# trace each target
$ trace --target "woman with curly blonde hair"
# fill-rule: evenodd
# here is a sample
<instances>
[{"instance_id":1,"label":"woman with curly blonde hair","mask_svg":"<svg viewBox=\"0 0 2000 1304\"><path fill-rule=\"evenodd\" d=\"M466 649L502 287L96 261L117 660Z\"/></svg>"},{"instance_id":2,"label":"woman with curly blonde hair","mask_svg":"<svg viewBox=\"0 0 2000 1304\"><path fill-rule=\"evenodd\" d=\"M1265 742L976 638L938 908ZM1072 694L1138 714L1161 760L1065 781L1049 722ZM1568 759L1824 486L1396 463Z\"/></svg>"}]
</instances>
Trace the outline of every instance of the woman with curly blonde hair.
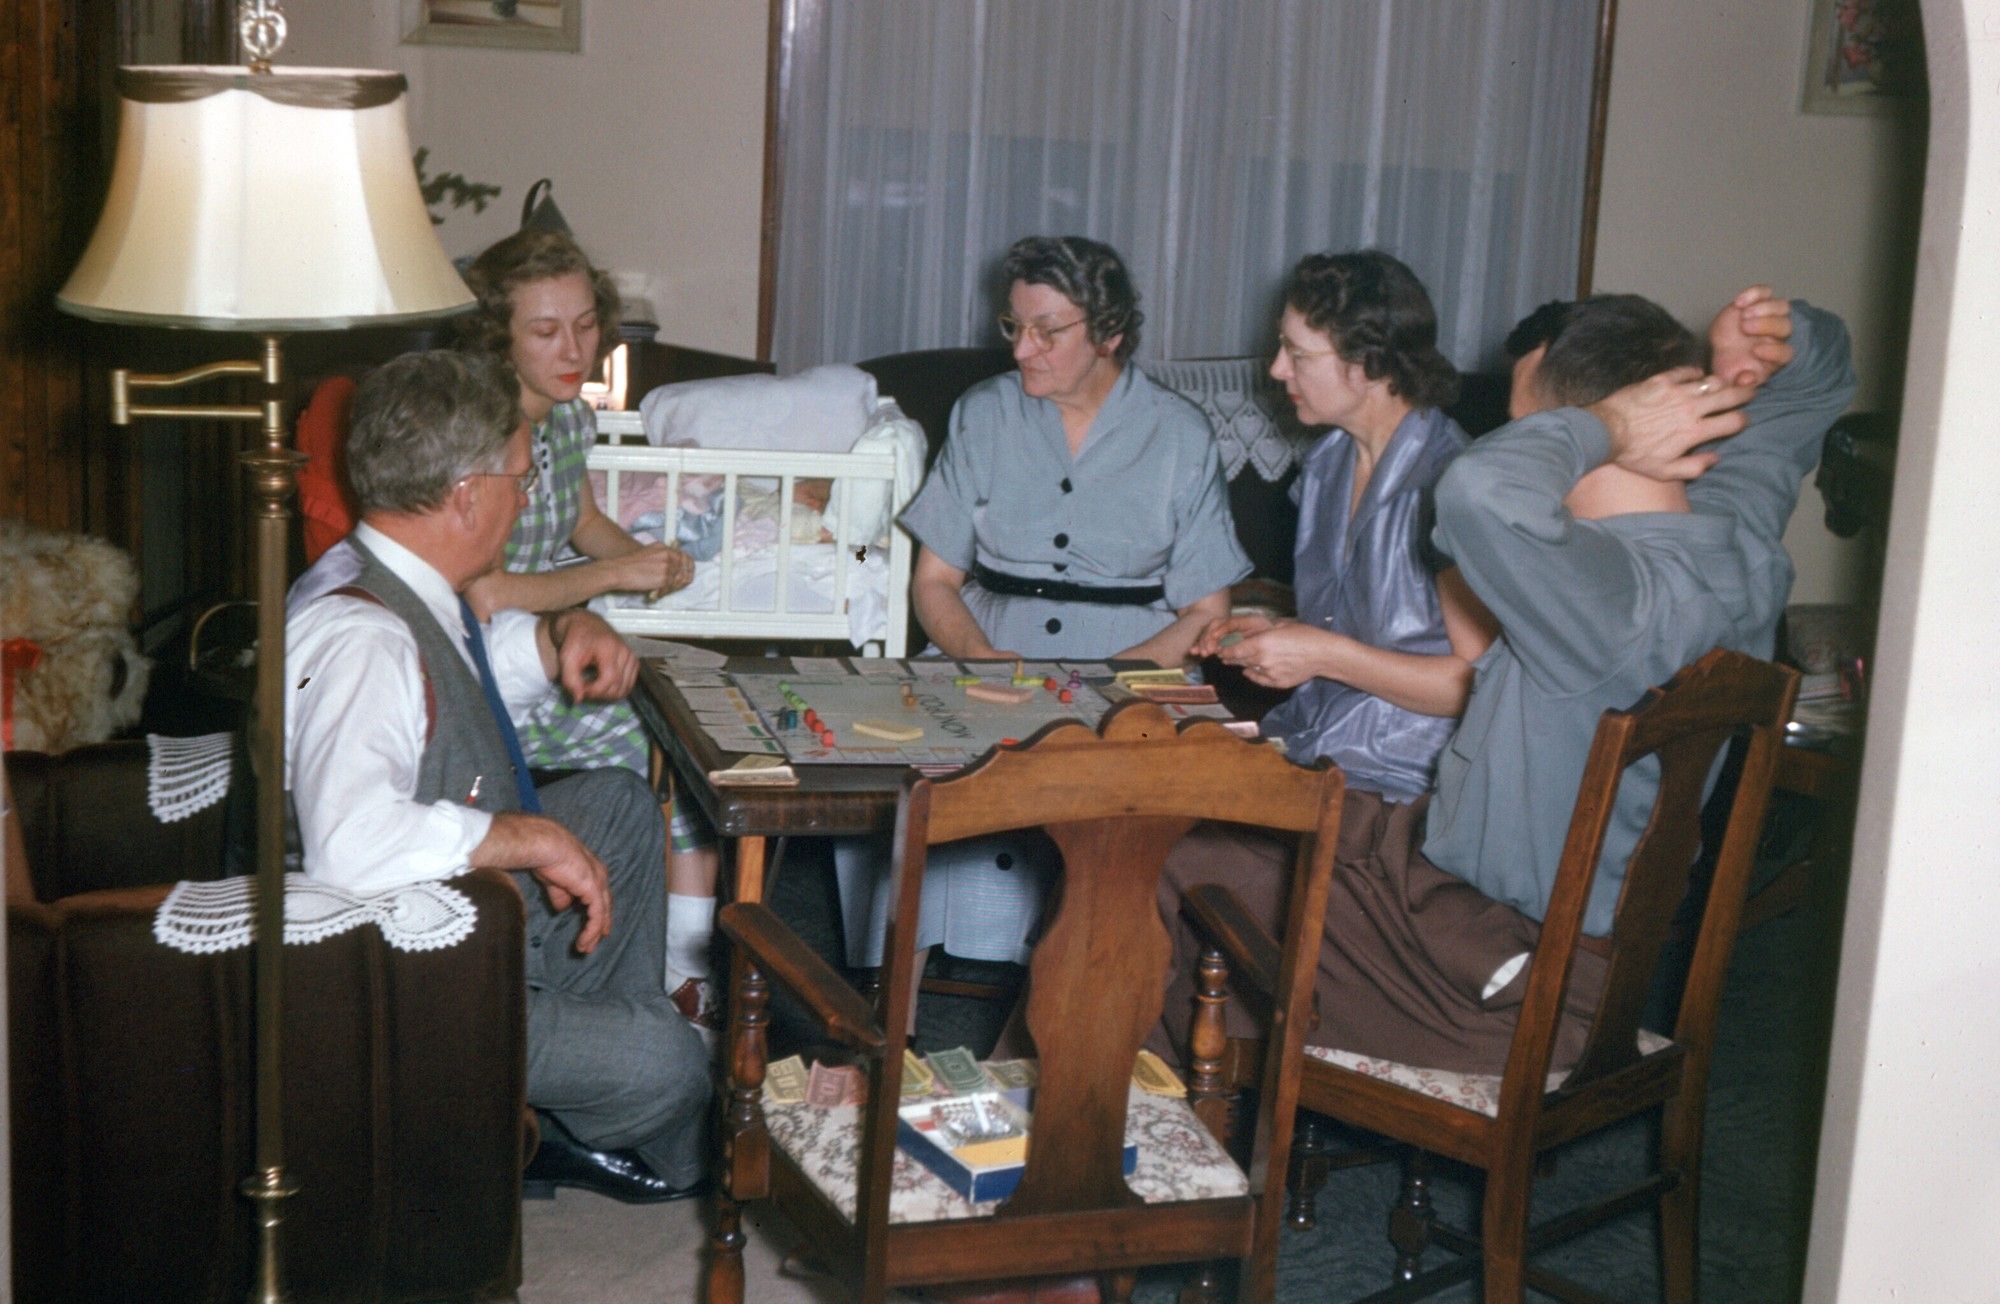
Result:
<instances>
[{"instance_id":1,"label":"woman with curly blonde hair","mask_svg":"<svg viewBox=\"0 0 2000 1304\"><path fill-rule=\"evenodd\" d=\"M479 305L458 322L462 348L501 357L516 375L538 475L505 549L502 567L473 582L466 595L481 616L504 606L539 612L560 610L609 592L661 593L681 589L692 579L694 562L677 547L637 540L598 508L586 472L586 457L597 436L593 411L580 393L613 345L620 298L608 275L592 265L570 234L524 229L484 250L465 274ZM710 1027L716 1004L708 987L706 951L713 918L716 856L712 838L681 803L674 810L670 828L668 988L696 1026ZM539 769L580 769L617 765L647 772L650 747L635 714L627 703L594 704L555 699L538 710L519 731L528 761Z\"/></svg>"}]
</instances>

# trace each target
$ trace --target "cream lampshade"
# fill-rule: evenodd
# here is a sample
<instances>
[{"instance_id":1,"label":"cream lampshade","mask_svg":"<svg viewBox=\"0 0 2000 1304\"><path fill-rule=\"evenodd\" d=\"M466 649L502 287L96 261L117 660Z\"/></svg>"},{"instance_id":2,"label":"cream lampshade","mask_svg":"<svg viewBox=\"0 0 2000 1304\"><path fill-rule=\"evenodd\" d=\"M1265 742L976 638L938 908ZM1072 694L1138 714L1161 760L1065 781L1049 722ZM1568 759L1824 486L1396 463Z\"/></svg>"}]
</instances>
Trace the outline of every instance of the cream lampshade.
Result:
<instances>
[{"instance_id":1,"label":"cream lampshade","mask_svg":"<svg viewBox=\"0 0 2000 1304\"><path fill-rule=\"evenodd\" d=\"M119 68L120 131L107 199L93 237L57 301L64 310L95 320L127 324L274 332L392 323L456 312L473 300L441 249L417 187L403 115L403 76L373 71L180 66Z\"/></svg>"}]
</instances>

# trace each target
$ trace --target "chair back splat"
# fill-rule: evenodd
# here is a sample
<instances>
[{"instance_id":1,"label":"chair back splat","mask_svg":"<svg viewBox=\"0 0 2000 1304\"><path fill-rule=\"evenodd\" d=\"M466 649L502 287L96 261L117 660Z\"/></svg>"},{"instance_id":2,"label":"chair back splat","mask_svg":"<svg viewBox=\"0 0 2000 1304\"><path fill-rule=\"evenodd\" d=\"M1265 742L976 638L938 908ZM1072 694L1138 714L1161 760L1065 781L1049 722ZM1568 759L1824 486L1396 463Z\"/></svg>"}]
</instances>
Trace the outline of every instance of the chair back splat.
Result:
<instances>
[{"instance_id":1,"label":"chair back splat","mask_svg":"<svg viewBox=\"0 0 2000 1304\"><path fill-rule=\"evenodd\" d=\"M1175 724L1157 704L1133 702L1112 710L1095 730L1073 723L1054 725L1020 745L1003 746L966 771L939 780L910 775L897 814L880 1008L858 1028L852 988L777 943L761 906L726 906L721 926L744 947L744 969L792 986L853 1050L871 1080L852 1146L852 1204L820 1187L800 1226L868 1300L897 1285L1096 1271L1123 1273L1150 1264L1242 1258L1241 1299L1270 1299L1283 1197L1283 1177L1344 785L1338 770L1294 766L1272 747L1238 738L1210 720ZM995 1204L913 1215L897 1149L900 1076L910 1017L924 867L932 847L973 837L1029 828L1045 831L1061 853L1044 928L1032 947L1026 1019L1038 1062L1026 1162L1012 1194ZM1248 1171L1236 1168L1185 1102L1170 1101L1228 1176L1191 1192L1159 1176L1172 1144L1128 1181L1124 1169L1134 1059L1160 1018L1172 949L1157 898L1163 863L1183 835L1204 819L1260 826L1297 839L1285 948L1277 965L1273 1008L1278 1025L1257 1081L1262 1102ZM728 1153L713 1247L732 1254L736 1199L768 1193L781 1204L808 1188L785 1145L792 1120L772 1121L768 1148L752 1136L764 1126L752 1107L724 1121ZM709 1281L727 1286L735 1275L718 1257ZM733 1073L762 1079L738 1048Z\"/></svg>"},{"instance_id":2,"label":"chair back splat","mask_svg":"<svg viewBox=\"0 0 2000 1304\"><path fill-rule=\"evenodd\" d=\"M1692 1303L1696 1276L1701 1138L1717 1008L1798 677L1795 673L1735 652L1716 649L1625 710L1604 712L1594 737L1501 1076L1397 1064L1316 1046L1300 1074L1299 1101L1303 1109L1376 1132L1416 1155L1391 1221L1398 1284L1381 1296L1410 1300L1480 1274L1488 1304L1513 1304L1529 1286L1564 1299L1598 1297L1528 1262L1529 1249L1543 1250L1652 1201L1659 1206L1662 1294L1674 1304ZM1568 1210L1531 1229L1527 1222L1538 1154L1654 1107L1663 1111L1655 1173L1584 1209ZM1700 847L1702 799L1730 738L1747 729L1751 740L1708 892L1670 1039L1639 1024ZM1651 774L1658 792L1624 872L1608 938L1585 938L1583 926L1622 783ZM1258 989L1256 954L1270 945L1228 921L1244 915L1224 884L1204 884L1188 894L1187 912L1220 949L1206 989L1248 979ZM1486 1173L1478 1237L1436 1220L1421 1158L1441 1153ZM1574 1066L1552 1065L1579 949L1606 955L1604 987ZM1325 1171L1306 1148L1294 1152L1296 1222L1311 1226L1314 1192ZM1425 1255L1436 1245L1460 1254L1458 1260L1425 1267Z\"/></svg>"},{"instance_id":3,"label":"chair back splat","mask_svg":"<svg viewBox=\"0 0 2000 1304\"><path fill-rule=\"evenodd\" d=\"M1687 996L1674 1040L1685 1047L1711 1030L1747 882L1796 685L1793 672L1740 655L1718 651L1708 654L1624 712L1605 712L1589 755L1536 960L1559 955L1565 982L1622 780L1633 767L1652 766L1659 775L1657 798L1627 865L1615 913L1604 993L1583 1051L1563 1087L1572 1092L1638 1061L1638 1032L1660 957L1701 847L1701 806L1731 736L1750 728L1751 745L1710 891L1708 909L1728 916L1704 917L1701 935L1708 945L1689 967ZM1532 977L1523 1010L1523 1026L1546 1024L1550 1034L1538 1048L1517 1038L1514 1053L1539 1051L1540 1065L1525 1081L1547 1071L1561 999L1561 982L1538 991Z\"/></svg>"}]
</instances>

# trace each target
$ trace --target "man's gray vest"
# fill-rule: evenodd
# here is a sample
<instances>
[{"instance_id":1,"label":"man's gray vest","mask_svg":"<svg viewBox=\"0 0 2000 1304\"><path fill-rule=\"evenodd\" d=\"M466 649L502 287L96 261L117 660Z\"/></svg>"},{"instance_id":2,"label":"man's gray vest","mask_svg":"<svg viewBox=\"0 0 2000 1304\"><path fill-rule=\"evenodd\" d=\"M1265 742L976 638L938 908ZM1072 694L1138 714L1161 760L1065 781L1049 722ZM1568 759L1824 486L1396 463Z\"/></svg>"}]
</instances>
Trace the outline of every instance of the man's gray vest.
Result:
<instances>
[{"instance_id":1,"label":"man's gray vest","mask_svg":"<svg viewBox=\"0 0 2000 1304\"><path fill-rule=\"evenodd\" d=\"M362 590L403 621L416 640L428 689L437 709L421 761L414 800L428 805L443 798L490 812L518 811L520 804L508 751L478 678L461 653L462 636L446 632L420 598L357 540L348 540L363 564L349 588Z\"/></svg>"}]
</instances>

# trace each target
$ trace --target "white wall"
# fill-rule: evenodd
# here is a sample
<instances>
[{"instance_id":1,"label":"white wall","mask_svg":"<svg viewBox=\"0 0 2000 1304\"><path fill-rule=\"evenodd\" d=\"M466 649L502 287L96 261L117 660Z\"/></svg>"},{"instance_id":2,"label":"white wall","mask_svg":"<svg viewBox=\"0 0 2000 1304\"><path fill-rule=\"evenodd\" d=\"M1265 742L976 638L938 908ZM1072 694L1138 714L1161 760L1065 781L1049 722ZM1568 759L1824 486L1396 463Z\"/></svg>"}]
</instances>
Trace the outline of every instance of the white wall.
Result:
<instances>
[{"instance_id":1,"label":"white wall","mask_svg":"<svg viewBox=\"0 0 2000 1304\"><path fill-rule=\"evenodd\" d=\"M279 62L292 65L383 67L403 71L410 81L409 115L412 143L430 149L428 167L503 186L504 192L483 215L460 209L439 230L450 255L474 253L514 228L527 187L542 176L553 178L558 205L595 261L611 269L645 275L667 342L748 356L755 351L769 0L587 0L581 54L401 44L401 0L287 0L291 35Z\"/></svg>"},{"instance_id":2,"label":"white wall","mask_svg":"<svg viewBox=\"0 0 2000 1304\"><path fill-rule=\"evenodd\" d=\"M1893 408L1899 397L1923 139L1915 123L1883 117L1803 114L1798 108L1811 0L1649 0L1619 7L1606 149L1596 288L1648 294L1691 323L1705 322L1737 288L1762 280L1842 314L1854 335L1860 382L1857 409ZM1866 564L1859 544L1838 539L1823 528L1823 502L1809 485L1786 540L1799 571L1794 601L1841 601L1861 597Z\"/></svg>"},{"instance_id":3,"label":"white wall","mask_svg":"<svg viewBox=\"0 0 2000 1304\"><path fill-rule=\"evenodd\" d=\"M2000 323L1989 310L2000 291L2000 266L1990 254L2000 242L2000 0L1926 0L1933 126L1902 432L1870 722L1805 1293L1806 1300L1956 1302L2000 1299L1988 1251L2000 1226L2000 1118L1984 1088L2000 1077L2000 952L1992 939L2000 910L2000 765L2000 592L1988 562L1997 534L1990 498L2000 479L2000 443L1992 435L1992 414L2000 404Z\"/></svg>"}]
</instances>

